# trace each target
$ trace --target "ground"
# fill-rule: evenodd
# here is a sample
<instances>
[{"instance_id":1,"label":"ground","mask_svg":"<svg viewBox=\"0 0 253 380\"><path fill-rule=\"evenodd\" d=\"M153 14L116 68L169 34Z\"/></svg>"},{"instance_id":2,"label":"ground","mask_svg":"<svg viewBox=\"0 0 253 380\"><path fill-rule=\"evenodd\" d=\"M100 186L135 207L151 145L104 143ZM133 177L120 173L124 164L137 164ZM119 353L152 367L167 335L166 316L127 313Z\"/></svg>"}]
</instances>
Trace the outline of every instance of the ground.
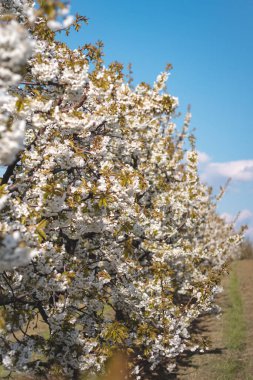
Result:
<instances>
[{"instance_id":1,"label":"ground","mask_svg":"<svg viewBox=\"0 0 253 380\"><path fill-rule=\"evenodd\" d=\"M224 278L223 283L224 291L218 298L217 302L224 311L219 319L215 316L203 318L200 323L203 338L211 341L209 353L194 355L186 361L187 366L180 366L177 378L179 380L253 380L253 293L253 260L244 260L233 262L230 275Z\"/></svg>"}]
</instances>

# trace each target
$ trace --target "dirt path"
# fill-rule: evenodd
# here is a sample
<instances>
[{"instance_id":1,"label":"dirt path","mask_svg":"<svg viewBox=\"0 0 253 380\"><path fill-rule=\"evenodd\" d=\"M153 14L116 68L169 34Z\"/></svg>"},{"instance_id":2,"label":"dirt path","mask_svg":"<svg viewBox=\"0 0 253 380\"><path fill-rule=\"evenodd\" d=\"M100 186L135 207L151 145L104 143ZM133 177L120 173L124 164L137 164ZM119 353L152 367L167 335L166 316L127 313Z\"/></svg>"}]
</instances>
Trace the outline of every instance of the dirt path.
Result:
<instances>
[{"instance_id":1,"label":"dirt path","mask_svg":"<svg viewBox=\"0 0 253 380\"><path fill-rule=\"evenodd\" d=\"M233 263L231 275L223 280L224 291L219 297L217 302L222 308L224 312L221 318L212 317L204 318L200 324L203 331L202 335L210 341L210 352L198 355L193 355L189 362L189 367L181 367L177 378L180 380L253 380L253 260L244 260Z\"/></svg>"},{"instance_id":2,"label":"dirt path","mask_svg":"<svg viewBox=\"0 0 253 380\"><path fill-rule=\"evenodd\" d=\"M244 351L242 357L247 364L250 377L249 378L253 379L253 260L243 260L237 264L237 273L239 281L242 300L243 301L244 315L245 320L246 324L246 332L247 330L246 339L246 346Z\"/></svg>"}]
</instances>

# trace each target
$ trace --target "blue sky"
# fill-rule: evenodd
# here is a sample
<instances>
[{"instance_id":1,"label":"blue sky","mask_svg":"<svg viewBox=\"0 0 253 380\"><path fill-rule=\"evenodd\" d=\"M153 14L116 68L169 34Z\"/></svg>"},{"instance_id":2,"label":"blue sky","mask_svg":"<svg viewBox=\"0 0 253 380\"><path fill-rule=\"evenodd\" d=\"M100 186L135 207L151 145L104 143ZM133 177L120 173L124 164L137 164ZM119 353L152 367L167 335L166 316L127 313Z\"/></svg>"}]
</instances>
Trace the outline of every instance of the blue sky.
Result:
<instances>
[{"instance_id":1,"label":"blue sky","mask_svg":"<svg viewBox=\"0 0 253 380\"><path fill-rule=\"evenodd\" d=\"M229 219L241 210L240 223L247 222L250 227L249 234L253 237L253 120L252 116L253 88L253 0L143 0L133 1L102 0L84 1L72 0L71 12L87 16L90 21L79 33L71 33L67 43L73 48L80 46L87 42L94 42L100 39L105 43L105 63L117 60L127 65L130 61L133 66L135 83L143 81L152 83L169 61L174 67L168 82L168 91L179 98L180 105L179 110L184 115L188 104L191 104L192 114L192 129L196 129L197 149L202 152L200 168L203 179L217 189L231 176L232 182L219 207L220 211Z\"/></svg>"},{"instance_id":2,"label":"blue sky","mask_svg":"<svg viewBox=\"0 0 253 380\"><path fill-rule=\"evenodd\" d=\"M174 67L169 83L169 91L180 98L181 111L184 112L188 103L192 105L192 126L196 127L199 147L218 161L246 159L252 159L252 145L250 137L253 133L251 118L251 108L253 88L253 78L252 74L253 62L253 0L155 0L130 0L122 2L114 0L102 0L84 1L72 0L72 13L78 12L90 18L90 24L77 34L73 33L69 40L70 46L75 47L89 41L103 40L105 44L106 63L116 60L126 64L132 61L136 83L142 81L153 82L156 76L170 61Z\"/></svg>"}]
</instances>

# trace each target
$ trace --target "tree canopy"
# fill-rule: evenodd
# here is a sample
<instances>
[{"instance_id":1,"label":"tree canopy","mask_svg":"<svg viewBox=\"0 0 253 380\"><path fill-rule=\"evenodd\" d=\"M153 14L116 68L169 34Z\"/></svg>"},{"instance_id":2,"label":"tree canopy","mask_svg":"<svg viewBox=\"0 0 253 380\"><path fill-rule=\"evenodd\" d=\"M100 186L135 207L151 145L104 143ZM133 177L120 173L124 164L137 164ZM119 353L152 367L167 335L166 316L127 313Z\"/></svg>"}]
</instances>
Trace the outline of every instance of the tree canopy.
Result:
<instances>
[{"instance_id":1,"label":"tree canopy","mask_svg":"<svg viewBox=\"0 0 253 380\"><path fill-rule=\"evenodd\" d=\"M217 200L206 185L200 182L197 167L198 157L193 138L188 132L190 113L186 115L183 130L178 130L174 122L178 101L165 90L169 72L165 71L159 74L153 86L143 83L134 87L128 83L122 65L115 61L107 67L103 63L102 42L93 45L87 43L81 48L73 50L55 38L58 31L69 32L73 26L77 31L86 19L78 14L75 18L69 15L66 4L59 1L40 1L38 8L34 8L30 0L3 0L0 6L0 163L6 167L0 186L0 303L4 321L0 334L0 353L4 367L12 371L65 374L70 378L78 378L81 372L89 374L103 371L104 363L118 350L129 355L131 375L138 380L154 370L170 374L174 369L177 357L187 350L197 350L200 344L191 339L191 326L198 316L215 309L214 296L220 289L219 283L234 248L241 241L241 235L234 232L232 224L228 224L216 213ZM190 148L185 149L185 139L190 141Z\"/></svg>"}]
</instances>

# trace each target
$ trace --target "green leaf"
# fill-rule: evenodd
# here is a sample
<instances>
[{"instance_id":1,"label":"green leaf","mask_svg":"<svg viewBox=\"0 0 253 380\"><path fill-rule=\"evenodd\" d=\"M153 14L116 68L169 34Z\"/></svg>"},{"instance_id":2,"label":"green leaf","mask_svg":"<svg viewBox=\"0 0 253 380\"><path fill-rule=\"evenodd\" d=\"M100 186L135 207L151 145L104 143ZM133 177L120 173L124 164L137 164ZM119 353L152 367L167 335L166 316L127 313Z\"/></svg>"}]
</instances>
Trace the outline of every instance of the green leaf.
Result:
<instances>
[{"instance_id":1,"label":"green leaf","mask_svg":"<svg viewBox=\"0 0 253 380\"><path fill-rule=\"evenodd\" d=\"M36 231L39 236L39 240L40 244L43 240L46 240L47 236L44 230L46 228L48 221L45 219L44 219L37 225L36 230Z\"/></svg>"},{"instance_id":2,"label":"green leaf","mask_svg":"<svg viewBox=\"0 0 253 380\"><path fill-rule=\"evenodd\" d=\"M18 112L21 112L24 108L24 103L23 99L19 98L18 99L16 102L16 108Z\"/></svg>"},{"instance_id":3,"label":"green leaf","mask_svg":"<svg viewBox=\"0 0 253 380\"><path fill-rule=\"evenodd\" d=\"M106 198L100 198L99 203L98 202L99 207L107 207L107 202Z\"/></svg>"}]
</instances>

